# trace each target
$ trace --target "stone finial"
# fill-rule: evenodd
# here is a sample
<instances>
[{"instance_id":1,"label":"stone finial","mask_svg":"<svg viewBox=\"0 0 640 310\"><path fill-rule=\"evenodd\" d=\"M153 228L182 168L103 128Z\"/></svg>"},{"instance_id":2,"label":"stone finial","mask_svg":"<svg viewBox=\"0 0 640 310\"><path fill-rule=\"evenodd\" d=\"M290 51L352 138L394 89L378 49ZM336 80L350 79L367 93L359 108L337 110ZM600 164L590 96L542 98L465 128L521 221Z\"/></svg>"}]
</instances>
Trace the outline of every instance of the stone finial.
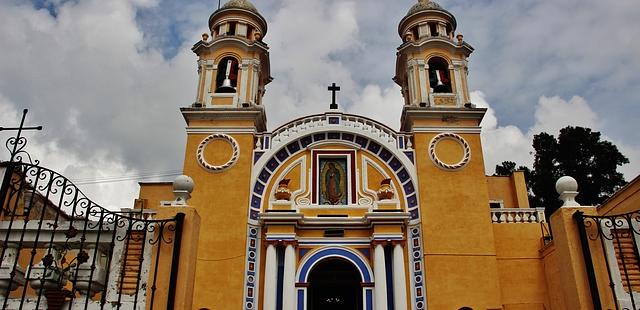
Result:
<instances>
[{"instance_id":1,"label":"stone finial","mask_svg":"<svg viewBox=\"0 0 640 310\"><path fill-rule=\"evenodd\" d=\"M462 45L462 44L464 41L464 36L461 34L457 34L456 39L457 37L458 43L458 44Z\"/></svg>"},{"instance_id":2,"label":"stone finial","mask_svg":"<svg viewBox=\"0 0 640 310\"><path fill-rule=\"evenodd\" d=\"M207 33L203 33L202 36L202 40L203 42L207 42L209 38L209 34Z\"/></svg>"},{"instance_id":3,"label":"stone finial","mask_svg":"<svg viewBox=\"0 0 640 310\"><path fill-rule=\"evenodd\" d=\"M173 183L173 191L175 198L174 205L186 205L187 201L191 198L191 194L193 190L194 186L194 180L190 177L185 175L181 175L176 178Z\"/></svg>"},{"instance_id":4,"label":"stone finial","mask_svg":"<svg viewBox=\"0 0 640 310\"><path fill-rule=\"evenodd\" d=\"M579 194L577 181L573 177L567 176L563 176L557 180L556 185L556 190L559 195L559 198L564 202L563 206L579 206L579 204L575 201L575 197Z\"/></svg>"}]
</instances>

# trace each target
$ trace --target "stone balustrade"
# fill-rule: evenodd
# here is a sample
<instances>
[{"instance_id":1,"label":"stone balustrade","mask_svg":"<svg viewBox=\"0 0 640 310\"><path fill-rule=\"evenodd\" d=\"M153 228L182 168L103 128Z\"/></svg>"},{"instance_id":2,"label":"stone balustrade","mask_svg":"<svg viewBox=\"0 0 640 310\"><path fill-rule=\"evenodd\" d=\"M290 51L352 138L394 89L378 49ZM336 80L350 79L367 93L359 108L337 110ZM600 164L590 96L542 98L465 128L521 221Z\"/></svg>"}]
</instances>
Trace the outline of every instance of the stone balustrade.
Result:
<instances>
[{"instance_id":1,"label":"stone balustrade","mask_svg":"<svg viewBox=\"0 0 640 310\"><path fill-rule=\"evenodd\" d=\"M273 131L273 132L258 136L256 142L255 149L260 151L277 148L287 141L292 137L296 137L301 136L304 132L311 131L315 128L325 128L328 126L335 126L338 132L341 128L351 132L361 132L365 136L378 138L378 140L385 141L388 145L401 150L411 150L413 146L409 135L395 132L395 131L370 119L358 116L338 113L332 114L315 115L299 119L285 125Z\"/></svg>"},{"instance_id":2,"label":"stone balustrade","mask_svg":"<svg viewBox=\"0 0 640 310\"><path fill-rule=\"evenodd\" d=\"M545 223L546 221L544 212L544 208L519 209L521 208L502 208L498 209L491 209L491 217L492 223Z\"/></svg>"}]
</instances>

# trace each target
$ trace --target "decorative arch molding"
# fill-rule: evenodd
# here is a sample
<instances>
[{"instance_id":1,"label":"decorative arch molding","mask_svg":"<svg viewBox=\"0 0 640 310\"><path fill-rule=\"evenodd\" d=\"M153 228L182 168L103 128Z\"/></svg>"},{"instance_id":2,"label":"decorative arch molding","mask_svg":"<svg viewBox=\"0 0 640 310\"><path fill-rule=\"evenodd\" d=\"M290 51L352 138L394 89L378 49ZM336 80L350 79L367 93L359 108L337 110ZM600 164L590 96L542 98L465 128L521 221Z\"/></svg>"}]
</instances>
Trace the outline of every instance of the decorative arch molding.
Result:
<instances>
[{"instance_id":1,"label":"decorative arch molding","mask_svg":"<svg viewBox=\"0 0 640 310\"><path fill-rule=\"evenodd\" d=\"M308 278L314 266L325 259L332 258L340 258L350 262L352 264L357 268L361 276L361 283L374 283L374 278L373 273L365 258L355 251L349 248L339 247L323 247L305 255L299 264L299 268L296 274L296 281L299 283L308 283Z\"/></svg>"},{"instance_id":2,"label":"decorative arch molding","mask_svg":"<svg viewBox=\"0 0 640 310\"><path fill-rule=\"evenodd\" d=\"M307 309L307 291L308 277L315 266L326 259L335 258L339 258L350 262L359 272L361 276L361 281L363 288L362 292L363 304L363 308L368 310L373 309L373 286L374 280L371 268L366 259L354 250L349 248L341 247L324 247L307 254L299 264L298 270L296 274L297 290L296 288L297 309Z\"/></svg>"},{"instance_id":3,"label":"decorative arch molding","mask_svg":"<svg viewBox=\"0 0 640 310\"><path fill-rule=\"evenodd\" d=\"M387 166L400 183L407 210L411 214L410 223L417 223L420 218L418 205L417 178L414 161L414 152L411 148L410 140L385 126L372 120L352 115L340 114L323 114L297 120L278 129L273 134L258 139L257 147L254 151L254 165L251 182L251 195L249 209L249 224L258 224L259 215L264 201L269 199L266 189L277 178L276 173L280 167L295 155L321 143L331 143L349 145L355 145L372 156L377 158Z\"/></svg>"}]
</instances>

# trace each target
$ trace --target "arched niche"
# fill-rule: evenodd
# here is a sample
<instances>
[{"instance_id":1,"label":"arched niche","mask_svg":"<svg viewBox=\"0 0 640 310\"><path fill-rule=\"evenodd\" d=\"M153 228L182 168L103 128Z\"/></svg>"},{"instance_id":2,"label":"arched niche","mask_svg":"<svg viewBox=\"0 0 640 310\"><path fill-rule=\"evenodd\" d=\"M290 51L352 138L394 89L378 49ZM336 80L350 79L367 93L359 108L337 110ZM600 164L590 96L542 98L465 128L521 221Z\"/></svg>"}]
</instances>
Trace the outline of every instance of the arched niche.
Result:
<instances>
[{"instance_id":1,"label":"arched niche","mask_svg":"<svg viewBox=\"0 0 640 310\"><path fill-rule=\"evenodd\" d=\"M250 201L249 223L257 223L259 215L269 197L268 187L277 182L279 169L293 157L322 143L333 143L347 145L364 152L378 159L393 175L400 185L397 189L404 198L403 202L411 216L411 222L419 222L418 196L413 151L408 152L394 143L390 143L388 138L382 138L376 134L371 134L371 130L363 130L359 128L344 126L319 126L300 131L296 131L296 135L287 135L286 139L279 142L278 147L271 148L264 152L258 152L255 161L251 184L252 193ZM272 143L270 140L265 143Z\"/></svg>"}]
</instances>

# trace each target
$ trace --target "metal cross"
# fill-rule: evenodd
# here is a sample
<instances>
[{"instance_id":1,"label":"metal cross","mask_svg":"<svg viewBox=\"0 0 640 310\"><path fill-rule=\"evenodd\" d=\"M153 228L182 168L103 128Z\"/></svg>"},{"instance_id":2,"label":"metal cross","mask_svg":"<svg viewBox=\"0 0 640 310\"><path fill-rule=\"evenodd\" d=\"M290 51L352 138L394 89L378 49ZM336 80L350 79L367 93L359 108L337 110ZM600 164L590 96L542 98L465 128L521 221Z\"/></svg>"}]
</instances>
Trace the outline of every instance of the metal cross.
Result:
<instances>
[{"instance_id":1,"label":"metal cross","mask_svg":"<svg viewBox=\"0 0 640 310\"><path fill-rule=\"evenodd\" d=\"M17 131L17 135L9 139L7 146L13 144L13 148L11 151L11 157L10 162L13 162L15 156L20 150L18 149L20 145L24 145L26 143L26 139L21 136L23 130L42 130L43 128L42 126L30 127L24 127L25 118L27 113L28 113L28 109L24 109L21 121L19 127L12 127L10 128L0 127L0 131Z\"/></svg>"},{"instance_id":2,"label":"metal cross","mask_svg":"<svg viewBox=\"0 0 640 310\"><path fill-rule=\"evenodd\" d=\"M332 83L332 85L328 87L328 90L332 92L332 104L330 105L330 109L338 109L338 106L336 102L336 92L339 91L340 91L340 87L338 86L334 83Z\"/></svg>"}]
</instances>

